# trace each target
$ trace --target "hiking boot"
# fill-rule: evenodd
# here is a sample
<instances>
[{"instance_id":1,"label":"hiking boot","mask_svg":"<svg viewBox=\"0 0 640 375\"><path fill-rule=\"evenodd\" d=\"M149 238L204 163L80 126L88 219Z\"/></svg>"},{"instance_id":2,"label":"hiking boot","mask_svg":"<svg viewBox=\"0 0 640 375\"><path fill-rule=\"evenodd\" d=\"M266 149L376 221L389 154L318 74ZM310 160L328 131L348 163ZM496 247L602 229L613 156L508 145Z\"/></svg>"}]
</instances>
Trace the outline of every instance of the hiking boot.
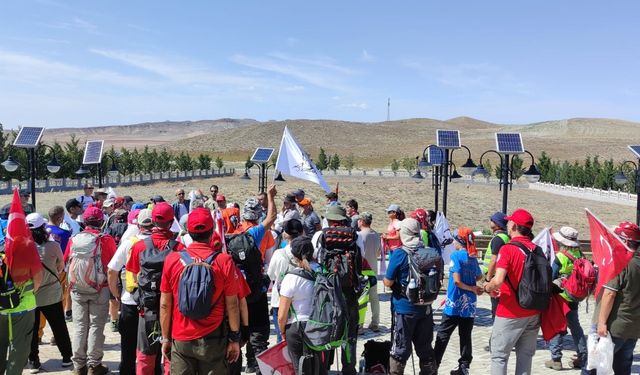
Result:
<instances>
[{"instance_id":1,"label":"hiking boot","mask_svg":"<svg viewBox=\"0 0 640 375\"><path fill-rule=\"evenodd\" d=\"M88 375L88 367L86 366L82 366L84 367L76 368L73 371L73 373L75 375Z\"/></svg>"},{"instance_id":2,"label":"hiking boot","mask_svg":"<svg viewBox=\"0 0 640 375\"><path fill-rule=\"evenodd\" d=\"M581 369L583 361L581 359L577 357L573 357L569 363L572 368L577 369Z\"/></svg>"},{"instance_id":3,"label":"hiking boot","mask_svg":"<svg viewBox=\"0 0 640 375\"><path fill-rule=\"evenodd\" d=\"M552 360L554 359L545 361L545 367L550 368L548 369L558 370L558 371L563 369L562 362L559 360Z\"/></svg>"},{"instance_id":4,"label":"hiking boot","mask_svg":"<svg viewBox=\"0 0 640 375\"><path fill-rule=\"evenodd\" d=\"M402 375L404 374L405 364L404 364L390 356L389 361L389 374L392 375Z\"/></svg>"},{"instance_id":5,"label":"hiking boot","mask_svg":"<svg viewBox=\"0 0 640 375\"><path fill-rule=\"evenodd\" d=\"M39 373L41 368L41 364L39 360L34 360L36 361L29 361L29 366L28 366L30 374L35 374Z\"/></svg>"},{"instance_id":6,"label":"hiking boot","mask_svg":"<svg viewBox=\"0 0 640 375\"><path fill-rule=\"evenodd\" d=\"M63 358L62 361L61 366L64 368L69 367L73 365L71 358Z\"/></svg>"},{"instance_id":7,"label":"hiking boot","mask_svg":"<svg viewBox=\"0 0 640 375\"><path fill-rule=\"evenodd\" d=\"M378 325L370 324L368 327L368 329L374 332L379 332L380 330L379 326Z\"/></svg>"},{"instance_id":8,"label":"hiking boot","mask_svg":"<svg viewBox=\"0 0 640 375\"><path fill-rule=\"evenodd\" d=\"M118 320L112 320L111 323L111 331L115 333L119 332L118 329Z\"/></svg>"},{"instance_id":9,"label":"hiking boot","mask_svg":"<svg viewBox=\"0 0 640 375\"><path fill-rule=\"evenodd\" d=\"M461 364L458 368L451 371L450 374L451 375L469 375L469 370L467 366Z\"/></svg>"},{"instance_id":10,"label":"hiking boot","mask_svg":"<svg viewBox=\"0 0 640 375\"><path fill-rule=\"evenodd\" d=\"M88 370L88 375L104 375L109 373L109 368L101 364L94 366L90 366Z\"/></svg>"},{"instance_id":11,"label":"hiking boot","mask_svg":"<svg viewBox=\"0 0 640 375\"><path fill-rule=\"evenodd\" d=\"M438 373L438 365L434 359L433 361L425 362L420 361L420 365L419 363L420 368L419 375L437 375Z\"/></svg>"}]
</instances>

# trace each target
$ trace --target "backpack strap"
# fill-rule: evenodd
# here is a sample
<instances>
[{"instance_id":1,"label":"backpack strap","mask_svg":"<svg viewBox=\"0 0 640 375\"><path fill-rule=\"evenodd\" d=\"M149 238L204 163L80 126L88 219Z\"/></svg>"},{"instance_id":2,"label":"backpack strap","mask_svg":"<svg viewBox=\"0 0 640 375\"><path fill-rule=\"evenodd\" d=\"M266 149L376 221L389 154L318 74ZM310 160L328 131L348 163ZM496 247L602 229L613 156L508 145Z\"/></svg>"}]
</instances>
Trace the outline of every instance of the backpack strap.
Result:
<instances>
[{"instance_id":1,"label":"backpack strap","mask_svg":"<svg viewBox=\"0 0 640 375\"><path fill-rule=\"evenodd\" d=\"M525 245L518 241L512 241L508 243L515 246L525 255L525 258L527 255L527 251L532 252L539 248L536 244L536 248L533 249L535 250L531 250L525 246ZM514 291L517 296L518 290L518 289L514 287L509 278L507 273L506 278L506 280L509 285Z\"/></svg>"},{"instance_id":2,"label":"backpack strap","mask_svg":"<svg viewBox=\"0 0 640 375\"><path fill-rule=\"evenodd\" d=\"M185 267L190 264L193 263L193 260L186 250L180 252L181 261Z\"/></svg>"},{"instance_id":3,"label":"backpack strap","mask_svg":"<svg viewBox=\"0 0 640 375\"><path fill-rule=\"evenodd\" d=\"M568 251L564 249L560 252L565 256L573 263L577 260L579 259L573 255ZM581 256L580 260L582 258Z\"/></svg>"},{"instance_id":4,"label":"backpack strap","mask_svg":"<svg viewBox=\"0 0 640 375\"><path fill-rule=\"evenodd\" d=\"M310 271L297 267L289 272L289 273L300 277L307 280L314 282L315 280L314 274Z\"/></svg>"}]
</instances>

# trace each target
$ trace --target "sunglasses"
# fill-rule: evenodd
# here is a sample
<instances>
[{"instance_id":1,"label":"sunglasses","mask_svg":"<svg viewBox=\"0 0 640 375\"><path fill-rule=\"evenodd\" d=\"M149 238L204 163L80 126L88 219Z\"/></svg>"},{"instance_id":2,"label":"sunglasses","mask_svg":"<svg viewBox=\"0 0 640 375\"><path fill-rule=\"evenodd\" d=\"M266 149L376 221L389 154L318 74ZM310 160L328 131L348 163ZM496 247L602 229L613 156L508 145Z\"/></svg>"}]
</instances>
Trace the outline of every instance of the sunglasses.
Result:
<instances>
[{"instance_id":1,"label":"sunglasses","mask_svg":"<svg viewBox=\"0 0 640 375\"><path fill-rule=\"evenodd\" d=\"M175 195L185 195L185 193L178 193Z\"/></svg>"}]
</instances>

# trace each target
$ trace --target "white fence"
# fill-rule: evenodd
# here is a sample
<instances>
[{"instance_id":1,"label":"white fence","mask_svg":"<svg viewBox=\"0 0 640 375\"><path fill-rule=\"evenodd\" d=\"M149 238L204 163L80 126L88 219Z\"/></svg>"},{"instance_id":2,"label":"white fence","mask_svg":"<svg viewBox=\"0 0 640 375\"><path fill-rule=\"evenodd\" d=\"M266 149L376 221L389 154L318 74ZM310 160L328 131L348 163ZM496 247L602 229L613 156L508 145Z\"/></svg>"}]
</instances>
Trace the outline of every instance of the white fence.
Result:
<instances>
[{"instance_id":1,"label":"white fence","mask_svg":"<svg viewBox=\"0 0 640 375\"><path fill-rule=\"evenodd\" d=\"M565 196L575 197L603 202L607 202L630 206L635 206L637 201L637 195L629 193L612 190L603 190L585 187L585 188L571 186L559 185L548 183L537 183L535 184L530 184L529 188Z\"/></svg>"}]
</instances>

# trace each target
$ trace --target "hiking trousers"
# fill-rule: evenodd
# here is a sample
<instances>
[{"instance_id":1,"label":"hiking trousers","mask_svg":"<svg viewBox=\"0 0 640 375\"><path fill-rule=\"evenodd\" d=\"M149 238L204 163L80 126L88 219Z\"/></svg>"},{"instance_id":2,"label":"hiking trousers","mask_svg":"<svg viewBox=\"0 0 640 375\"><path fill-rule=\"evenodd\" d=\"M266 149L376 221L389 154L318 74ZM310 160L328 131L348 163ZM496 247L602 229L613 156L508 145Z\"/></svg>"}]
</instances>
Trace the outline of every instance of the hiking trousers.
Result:
<instances>
[{"instance_id":1,"label":"hiking trousers","mask_svg":"<svg viewBox=\"0 0 640 375\"><path fill-rule=\"evenodd\" d=\"M568 329L570 330L574 344L577 349L577 354L582 366L582 364L586 362L587 352L586 339L582 328L579 321L578 310L578 303L569 303L570 310L566 315ZM549 348L552 360L556 361L560 361L562 357L563 342L566 334L558 334L549 341Z\"/></svg>"},{"instance_id":2,"label":"hiking trousers","mask_svg":"<svg viewBox=\"0 0 640 375\"><path fill-rule=\"evenodd\" d=\"M356 365L358 361L358 357L356 357L356 351L359 316L359 311L358 298L355 294L349 295L345 293L347 307L348 321L347 343L341 348L341 373L347 375L352 375L356 374ZM326 362L327 364L326 368L329 370L334 359L336 350L333 350L328 353Z\"/></svg>"},{"instance_id":3,"label":"hiking trousers","mask_svg":"<svg viewBox=\"0 0 640 375\"><path fill-rule=\"evenodd\" d=\"M515 346L516 356L516 362L515 375L531 375L532 358L536 350L537 335L540 328L540 315L538 314L533 316L521 318L505 318L496 316L493 327L491 338L491 375L507 375L507 365L511 351Z\"/></svg>"},{"instance_id":4,"label":"hiking trousers","mask_svg":"<svg viewBox=\"0 0 640 375\"><path fill-rule=\"evenodd\" d=\"M69 333L67 328L63 308L61 300L60 302L46 306L37 307L35 311L34 334L32 335L29 360L34 361L39 361L39 347L38 343L39 339L38 331L40 324L40 316L44 317L49 324L59 351L63 360L70 360L73 353Z\"/></svg>"},{"instance_id":5,"label":"hiking trousers","mask_svg":"<svg viewBox=\"0 0 640 375\"><path fill-rule=\"evenodd\" d=\"M393 329L391 355L394 359L404 365L412 354L412 343L415 348L416 353L420 360L420 362L429 363L434 361L434 353L432 345L433 333L433 316L431 307L429 307L425 313L403 314L395 313L395 320Z\"/></svg>"},{"instance_id":6,"label":"hiking trousers","mask_svg":"<svg viewBox=\"0 0 640 375\"><path fill-rule=\"evenodd\" d=\"M203 338L187 341L173 340L172 344L170 373L173 375L216 375L221 374L226 375L229 371L229 367L226 360L226 351L228 343L226 323L222 322L218 328Z\"/></svg>"},{"instance_id":7,"label":"hiking trousers","mask_svg":"<svg viewBox=\"0 0 640 375\"><path fill-rule=\"evenodd\" d=\"M294 322L286 327L286 337L287 347L296 375L326 375L327 371L323 362L323 352L317 352L306 348L304 341L304 330L306 325L306 321L302 322ZM304 357L302 368L300 365L300 359ZM314 369L318 369L317 373Z\"/></svg>"},{"instance_id":8,"label":"hiking trousers","mask_svg":"<svg viewBox=\"0 0 640 375\"><path fill-rule=\"evenodd\" d=\"M26 366L29 353L29 346L32 338L35 315L34 310L21 313L15 313L10 316L6 315L0 315L0 374L13 375L21 375L25 366ZM10 343L9 336L9 327L10 321L13 339Z\"/></svg>"},{"instance_id":9,"label":"hiking trousers","mask_svg":"<svg viewBox=\"0 0 640 375\"><path fill-rule=\"evenodd\" d=\"M138 317L137 334L136 361L136 375L166 375L170 374L170 362L162 357L161 350L161 345L159 340L161 335L159 316L159 312L144 308L144 313Z\"/></svg>"},{"instance_id":10,"label":"hiking trousers","mask_svg":"<svg viewBox=\"0 0 640 375\"><path fill-rule=\"evenodd\" d=\"M460 343L460 357L458 361L459 365L465 365L468 369L473 358L472 353L472 333L474 321L474 317L469 317L451 316L446 314L442 314L442 318L436 338L434 351L437 364L440 365L442 359L453 331L458 328L459 339Z\"/></svg>"},{"instance_id":11,"label":"hiking trousers","mask_svg":"<svg viewBox=\"0 0 640 375\"><path fill-rule=\"evenodd\" d=\"M108 288L103 288L100 292L88 294L71 291L73 322L75 330L72 342L73 354L72 360L75 368L79 369L86 366L96 366L102 363L104 352L104 343L105 339L104 328L109 318L109 292Z\"/></svg>"},{"instance_id":12,"label":"hiking trousers","mask_svg":"<svg viewBox=\"0 0 640 375\"><path fill-rule=\"evenodd\" d=\"M136 375L136 357L137 335L138 323L139 317L137 305L128 305L121 302L121 307L118 324L118 330L120 334L121 352L121 362L119 366L119 371L121 375Z\"/></svg>"}]
</instances>

